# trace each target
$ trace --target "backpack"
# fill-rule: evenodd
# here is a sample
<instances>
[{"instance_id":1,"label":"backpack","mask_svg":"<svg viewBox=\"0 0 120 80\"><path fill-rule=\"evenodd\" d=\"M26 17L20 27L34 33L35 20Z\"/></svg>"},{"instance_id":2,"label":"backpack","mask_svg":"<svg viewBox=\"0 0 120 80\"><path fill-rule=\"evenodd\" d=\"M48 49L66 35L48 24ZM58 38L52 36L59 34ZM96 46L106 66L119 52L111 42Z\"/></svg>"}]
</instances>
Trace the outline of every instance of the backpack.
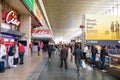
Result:
<instances>
[{"instance_id":1,"label":"backpack","mask_svg":"<svg viewBox=\"0 0 120 80\"><path fill-rule=\"evenodd\" d=\"M15 54L16 52L16 50L14 46L12 52L13 53Z\"/></svg>"}]
</instances>

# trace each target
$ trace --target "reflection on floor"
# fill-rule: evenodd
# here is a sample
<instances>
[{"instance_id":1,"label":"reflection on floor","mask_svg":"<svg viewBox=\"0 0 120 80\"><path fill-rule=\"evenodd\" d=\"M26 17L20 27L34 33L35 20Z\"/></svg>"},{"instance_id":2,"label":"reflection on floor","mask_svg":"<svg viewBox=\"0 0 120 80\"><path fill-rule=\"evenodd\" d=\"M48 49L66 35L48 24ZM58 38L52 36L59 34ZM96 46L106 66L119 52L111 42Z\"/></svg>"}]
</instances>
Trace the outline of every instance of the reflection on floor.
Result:
<instances>
[{"instance_id":1,"label":"reflection on floor","mask_svg":"<svg viewBox=\"0 0 120 80\"><path fill-rule=\"evenodd\" d=\"M59 68L60 61L58 56L52 56L52 61L47 61L47 62L45 66L40 75L38 80L118 80L116 79L110 75L106 73L101 72L101 71L96 68L90 67L92 66L87 65L87 68L85 70L83 69L82 68L79 74L76 72L76 67L74 63L75 62L70 62L70 60L68 60L68 70L65 70L63 66L62 70L61 68Z\"/></svg>"},{"instance_id":2,"label":"reflection on floor","mask_svg":"<svg viewBox=\"0 0 120 80\"><path fill-rule=\"evenodd\" d=\"M63 66L62 70L60 67L59 69L60 60L58 55L54 55L52 56L52 60L50 61L48 61L48 57L45 57L48 55L43 55L44 53L40 56L33 56L25 59L25 63L24 65L20 65L16 68L8 69L4 72L6 73L0 73L0 80L118 80L116 79L110 75L106 73L102 73L101 71L96 68L93 69L91 66L87 65L87 67L84 71L82 68L79 74L76 72L76 67L74 61L72 62L71 63L69 58L68 61L68 70L65 70Z\"/></svg>"},{"instance_id":3,"label":"reflection on floor","mask_svg":"<svg viewBox=\"0 0 120 80\"><path fill-rule=\"evenodd\" d=\"M24 62L25 60L24 65L18 65L18 67L16 68L6 69L4 73L0 73L0 80L27 80L27 78L30 74L36 67L39 63L40 66L40 64L43 60L44 59L44 55L38 56L36 55L31 56L33 57L25 57L25 58Z\"/></svg>"}]
</instances>

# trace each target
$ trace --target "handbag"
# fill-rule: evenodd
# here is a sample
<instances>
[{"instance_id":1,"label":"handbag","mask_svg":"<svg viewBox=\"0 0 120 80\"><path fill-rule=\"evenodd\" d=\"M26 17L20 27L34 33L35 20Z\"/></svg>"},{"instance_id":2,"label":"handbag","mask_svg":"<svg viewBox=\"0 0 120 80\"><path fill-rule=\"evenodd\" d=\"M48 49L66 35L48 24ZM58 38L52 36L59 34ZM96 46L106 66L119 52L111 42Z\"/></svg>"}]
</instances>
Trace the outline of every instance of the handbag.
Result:
<instances>
[{"instance_id":1,"label":"handbag","mask_svg":"<svg viewBox=\"0 0 120 80\"><path fill-rule=\"evenodd\" d=\"M80 61L80 65L82 68L86 68L86 65L84 60L82 60Z\"/></svg>"}]
</instances>

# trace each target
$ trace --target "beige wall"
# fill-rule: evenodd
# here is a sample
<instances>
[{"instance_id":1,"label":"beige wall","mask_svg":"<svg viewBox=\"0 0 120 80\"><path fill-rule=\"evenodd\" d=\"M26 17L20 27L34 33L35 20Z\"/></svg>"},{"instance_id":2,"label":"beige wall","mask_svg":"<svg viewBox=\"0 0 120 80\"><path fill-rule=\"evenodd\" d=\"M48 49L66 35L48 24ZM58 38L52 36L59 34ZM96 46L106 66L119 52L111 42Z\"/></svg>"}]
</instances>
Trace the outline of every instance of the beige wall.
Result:
<instances>
[{"instance_id":1,"label":"beige wall","mask_svg":"<svg viewBox=\"0 0 120 80\"><path fill-rule=\"evenodd\" d=\"M29 51L29 45L31 42L31 17L28 15L21 15L20 20L21 21L20 32L25 33L24 36L20 39L23 40L27 40L27 44L26 55L31 55L30 54ZM28 53L29 53L29 54L28 54Z\"/></svg>"}]
</instances>

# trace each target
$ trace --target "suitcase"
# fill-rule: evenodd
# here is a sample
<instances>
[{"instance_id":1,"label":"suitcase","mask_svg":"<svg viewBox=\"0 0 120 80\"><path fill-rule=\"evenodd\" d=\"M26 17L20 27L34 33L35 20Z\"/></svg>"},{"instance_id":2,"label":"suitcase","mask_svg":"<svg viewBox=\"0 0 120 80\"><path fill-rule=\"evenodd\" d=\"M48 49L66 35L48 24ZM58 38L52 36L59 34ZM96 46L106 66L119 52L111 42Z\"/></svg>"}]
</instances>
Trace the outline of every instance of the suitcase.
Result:
<instances>
[{"instance_id":1,"label":"suitcase","mask_svg":"<svg viewBox=\"0 0 120 80\"><path fill-rule=\"evenodd\" d=\"M0 72L5 72L5 66L4 61L0 61Z\"/></svg>"}]
</instances>

